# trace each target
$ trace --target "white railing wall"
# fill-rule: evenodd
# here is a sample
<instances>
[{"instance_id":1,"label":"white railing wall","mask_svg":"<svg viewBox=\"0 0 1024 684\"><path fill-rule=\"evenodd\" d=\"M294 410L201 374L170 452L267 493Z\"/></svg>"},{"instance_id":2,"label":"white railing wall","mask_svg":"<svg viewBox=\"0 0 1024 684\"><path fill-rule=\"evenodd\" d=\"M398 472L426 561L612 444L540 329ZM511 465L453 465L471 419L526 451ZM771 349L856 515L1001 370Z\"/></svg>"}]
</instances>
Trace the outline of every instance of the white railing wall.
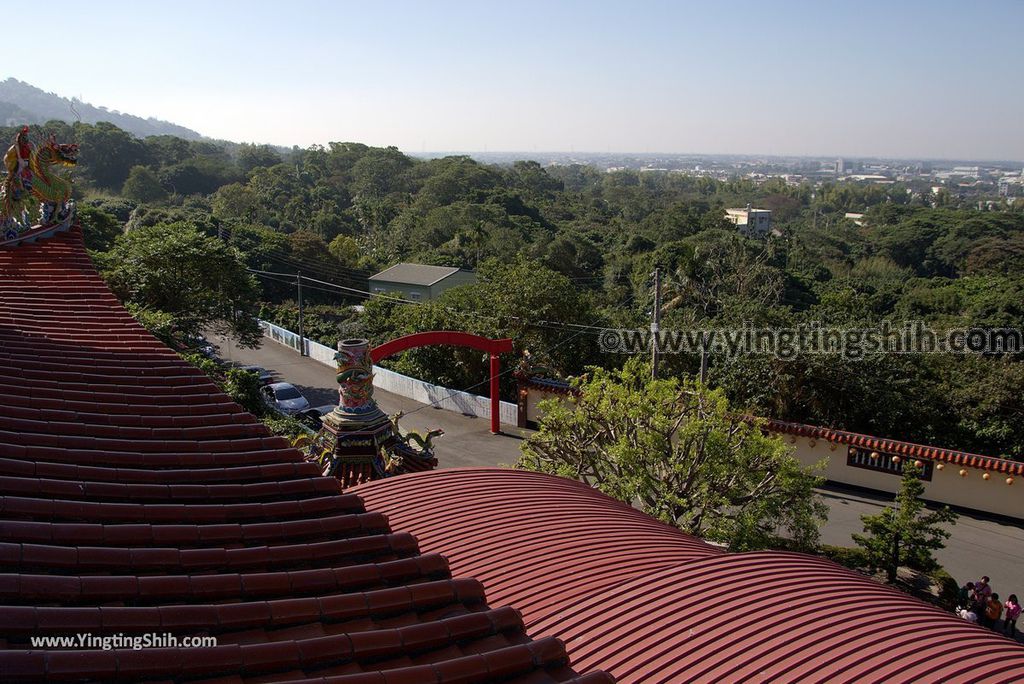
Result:
<instances>
[{"instance_id":1,"label":"white railing wall","mask_svg":"<svg viewBox=\"0 0 1024 684\"><path fill-rule=\"evenodd\" d=\"M441 408L482 418L491 418L490 399L457 390L453 390L428 383L378 366L374 366L374 387L424 404L434 404ZM300 352L300 338L298 334L261 319L259 323L266 337ZM307 356L334 369L336 350L304 337L305 352ZM518 418L517 404L500 401L500 422L507 425L516 425Z\"/></svg>"}]
</instances>

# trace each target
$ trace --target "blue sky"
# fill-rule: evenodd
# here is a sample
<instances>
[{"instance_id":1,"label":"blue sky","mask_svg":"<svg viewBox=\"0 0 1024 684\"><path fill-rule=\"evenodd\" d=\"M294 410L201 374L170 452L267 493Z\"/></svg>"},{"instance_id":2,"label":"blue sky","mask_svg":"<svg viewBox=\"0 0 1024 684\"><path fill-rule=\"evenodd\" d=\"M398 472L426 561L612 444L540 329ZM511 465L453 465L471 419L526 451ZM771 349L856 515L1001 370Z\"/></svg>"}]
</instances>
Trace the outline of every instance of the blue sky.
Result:
<instances>
[{"instance_id":1,"label":"blue sky","mask_svg":"<svg viewBox=\"0 0 1024 684\"><path fill-rule=\"evenodd\" d=\"M218 138L289 145L348 140L399 147L408 152L458 150L673 152L1024 159L1024 87L1022 83L1024 0L857 2L820 1L515 2L338 2L303 0L264 2L49 2L46 11L59 28L45 43L6 61L0 76L12 76L57 93L129 113L166 119ZM45 20L30 18L28 33L37 34Z\"/></svg>"}]
</instances>

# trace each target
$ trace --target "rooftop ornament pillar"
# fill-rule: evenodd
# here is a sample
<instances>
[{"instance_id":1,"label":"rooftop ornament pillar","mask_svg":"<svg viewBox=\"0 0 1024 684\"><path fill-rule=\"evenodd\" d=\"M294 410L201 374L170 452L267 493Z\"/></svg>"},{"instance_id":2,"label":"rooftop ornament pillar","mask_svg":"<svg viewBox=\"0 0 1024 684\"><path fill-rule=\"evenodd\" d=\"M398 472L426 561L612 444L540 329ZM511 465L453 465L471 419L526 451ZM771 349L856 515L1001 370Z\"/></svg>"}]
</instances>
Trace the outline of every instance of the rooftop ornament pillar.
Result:
<instances>
[{"instance_id":1,"label":"rooftop ornament pillar","mask_svg":"<svg viewBox=\"0 0 1024 684\"><path fill-rule=\"evenodd\" d=\"M310 447L310 456L322 466L324 475L337 477L345 488L386 476L387 463L386 456L396 440L394 425L373 400L373 370L367 339L346 339L338 343L336 379L339 385L339 404L333 411L323 417L321 429Z\"/></svg>"},{"instance_id":2,"label":"rooftop ornament pillar","mask_svg":"<svg viewBox=\"0 0 1024 684\"><path fill-rule=\"evenodd\" d=\"M322 467L324 475L336 477L346 488L376 479L434 468L437 464L432 447L432 439L444 431L431 431L424 437L415 433L403 433L398 427L398 416L390 418L380 409L373 397L373 363L368 341L364 339L347 339L339 342L335 359L337 363L336 379L339 385L339 402L337 408L322 418L322 428L310 446L308 456ZM413 447L409 440L420 443L420 448Z\"/></svg>"},{"instance_id":3,"label":"rooftop ornament pillar","mask_svg":"<svg viewBox=\"0 0 1024 684\"><path fill-rule=\"evenodd\" d=\"M373 398L373 369L368 340L356 338L339 341L337 346L338 350L335 356L337 371L336 379L339 385L339 404L334 413L347 420L362 423L374 423L385 416Z\"/></svg>"}]
</instances>

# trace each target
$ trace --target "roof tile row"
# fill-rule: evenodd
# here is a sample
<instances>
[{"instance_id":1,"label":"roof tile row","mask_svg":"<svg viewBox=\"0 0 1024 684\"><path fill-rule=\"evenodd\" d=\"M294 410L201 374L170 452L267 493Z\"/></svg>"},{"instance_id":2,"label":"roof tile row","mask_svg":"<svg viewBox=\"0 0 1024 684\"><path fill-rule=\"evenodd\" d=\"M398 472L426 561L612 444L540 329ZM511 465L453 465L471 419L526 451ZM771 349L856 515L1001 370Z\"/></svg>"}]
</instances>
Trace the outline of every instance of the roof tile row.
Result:
<instances>
[{"instance_id":1,"label":"roof tile row","mask_svg":"<svg viewBox=\"0 0 1024 684\"><path fill-rule=\"evenodd\" d=\"M438 554L421 554L414 536L393 531L386 517L371 510L280 438L273 436L199 372L147 334L121 307L99 279L76 230L35 243L0 246L0 571L0 673L5 682L79 681L251 683L271 681L398 682L610 682L606 675L575 676L557 639L529 640L518 612L487 607L479 581L452 578L447 561ZM82 631L105 637L171 633L176 638L216 635L219 645L199 648L175 646L137 650L123 643L111 648L31 648L33 635L72 636Z\"/></svg>"},{"instance_id":2,"label":"roof tile row","mask_svg":"<svg viewBox=\"0 0 1024 684\"><path fill-rule=\"evenodd\" d=\"M455 573L470 573L484 583L493 602L517 605L531 633L564 638L571 660L578 671L602 668L624 683L717 682L1018 682L1024 680L1024 649L1016 643L821 558L786 552L728 553L653 520L583 484L537 473L499 469L455 469L419 473L362 485L354 490L375 510L385 511L392 523L415 534L424 552L443 550Z\"/></svg>"}]
</instances>

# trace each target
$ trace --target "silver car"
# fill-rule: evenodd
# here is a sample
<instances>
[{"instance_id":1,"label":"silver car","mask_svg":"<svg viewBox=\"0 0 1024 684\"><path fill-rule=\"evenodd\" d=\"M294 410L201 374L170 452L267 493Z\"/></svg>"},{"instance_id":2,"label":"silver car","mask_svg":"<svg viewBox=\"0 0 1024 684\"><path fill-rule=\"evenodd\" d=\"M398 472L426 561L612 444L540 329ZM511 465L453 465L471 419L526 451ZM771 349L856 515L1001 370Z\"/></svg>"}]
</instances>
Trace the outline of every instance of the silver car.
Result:
<instances>
[{"instance_id":1,"label":"silver car","mask_svg":"<svg viewBox=\"0 0 1024 684\"><path fill-rule=\"evenodd\" d=\"M272 408L286 415L291 415L310 408L308 400L290 383L281 382L269 384L260 389L265 402Z\"/></svg>"}]
</instances>

